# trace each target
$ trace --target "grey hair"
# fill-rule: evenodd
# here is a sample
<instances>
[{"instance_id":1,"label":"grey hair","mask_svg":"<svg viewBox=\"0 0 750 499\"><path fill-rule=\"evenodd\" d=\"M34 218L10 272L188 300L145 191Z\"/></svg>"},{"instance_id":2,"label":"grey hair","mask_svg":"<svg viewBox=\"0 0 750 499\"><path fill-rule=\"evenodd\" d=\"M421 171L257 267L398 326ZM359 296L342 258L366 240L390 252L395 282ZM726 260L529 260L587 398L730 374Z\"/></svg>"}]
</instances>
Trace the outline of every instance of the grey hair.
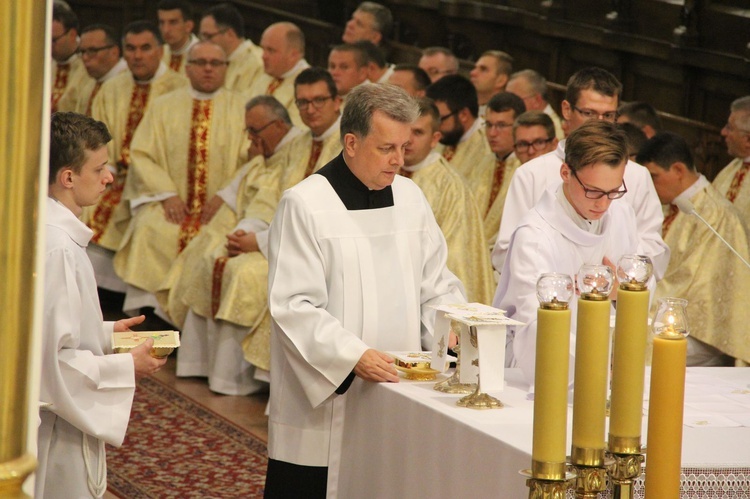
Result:
<instances>
[{"instance_id":1,"label":"grey hair","mask_svg":"<svg viewBox=\"0 0 750 499\"><path fill-rule=\"evenodd\" d=\"M254 97L246 103L245 110L248 111L258 106L263 106L273 118L283 121L287 125L291 126L292 124L288 111L277 99L272 96L266 95L261 95Z\"/></svg>"},{"instance_id":2,"label":"grey hair","mask_svg":"<svg viewBox=\"0 0 750 499\"><path fill-rule=\"evenodd\" d=\"M518 78L522 78L526 80L533 91L543 97L546 97L547 91L547 81L541 74L534 70L530 69L525 69L520 71L513 73L510 78L511 81Z\"/></svg>"},{"instance_id":3,"label":"grey hair","mask_svg":"<svg viewBox=\"0 0 750 499\"><path fill-rule=\"evenodd\" d=\"M373 16L375 29L382 34L383 39L389 38L393 23L393 17L390 9L383 5L372 1L367 1L360 3L356 10L367 13Z\"/></svg>"},{"instance_id":4,"label":"grey hair","mask_svg":"<svg viewBox=\"0 0 750 499\"><path fill-rule=\"evenodd\" d=\"M746 132L750 132L750 95L741 97L732 102L731 107L731 112L737 112L741 113L738 117L737 124L740 129Z\"/></svg>"},{"instance_id":5,"label":"grey hair","mask_svg":"<svg viewBox=\"0 0 750 499\"><path fill-rule=\"evenodd\" d=\"M340 125L340 132L342 145L346 134L351 133L361 138L365 137L370 133L373 114L377 111L384 113L389 118L401 123L411 123L417 120L420 114L418 103L401 88L391 84L364 84L356 87L348 94Z\"/></svg>"}]
</instances>

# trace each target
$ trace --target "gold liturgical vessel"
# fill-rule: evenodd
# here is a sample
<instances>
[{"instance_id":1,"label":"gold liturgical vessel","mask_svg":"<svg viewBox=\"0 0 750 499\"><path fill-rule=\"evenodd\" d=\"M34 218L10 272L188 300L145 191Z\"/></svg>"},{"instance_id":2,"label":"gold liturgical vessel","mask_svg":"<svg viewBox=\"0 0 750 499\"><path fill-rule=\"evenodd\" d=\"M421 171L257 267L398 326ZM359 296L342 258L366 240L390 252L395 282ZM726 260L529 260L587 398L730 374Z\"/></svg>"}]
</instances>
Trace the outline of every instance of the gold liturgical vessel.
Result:
<instances>
[{"instance_id":1,"label":"gold liturgical vessel","mask_svg":"<svg viewBox=\"0 0 750 499\"><path fill-rule=\"evenodd\" d=\"M477 387L475 383L461 383L460 378L461 355L460 340L453 350L456 354L457 358L455 371L450 377L440 382L436 383L433 387L434 390L450 394L469 394L474 393ZM455 321L451 321L451 330L455 332L460 339L460 329Z\"/></svg>"}]
</instances>

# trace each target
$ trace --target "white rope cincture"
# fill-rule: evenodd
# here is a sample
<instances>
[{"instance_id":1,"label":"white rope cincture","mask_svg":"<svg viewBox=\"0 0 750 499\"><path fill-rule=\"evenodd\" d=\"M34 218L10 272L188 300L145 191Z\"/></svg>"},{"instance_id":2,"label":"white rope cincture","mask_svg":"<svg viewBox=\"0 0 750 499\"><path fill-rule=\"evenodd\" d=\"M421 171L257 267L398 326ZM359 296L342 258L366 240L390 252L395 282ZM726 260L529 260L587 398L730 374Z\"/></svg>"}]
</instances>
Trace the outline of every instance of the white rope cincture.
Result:
<instances>
[{"instance_id":1,"label":"white rope cincture","mask_svg":"<svg viewBox=\"0 0 750 499\"><path fill-rule=\"evenodd\" d=\"M104 440L95 439L98 446L97 452L98 456L98 465L94 475L91 465L91 459L88 442L88 435L83 432L82 442L83 456L87 478L87 484L89 490L93 496L99 498L103 496L107 487L107 474L105 448Z\"/></svg>"}]
</instances>

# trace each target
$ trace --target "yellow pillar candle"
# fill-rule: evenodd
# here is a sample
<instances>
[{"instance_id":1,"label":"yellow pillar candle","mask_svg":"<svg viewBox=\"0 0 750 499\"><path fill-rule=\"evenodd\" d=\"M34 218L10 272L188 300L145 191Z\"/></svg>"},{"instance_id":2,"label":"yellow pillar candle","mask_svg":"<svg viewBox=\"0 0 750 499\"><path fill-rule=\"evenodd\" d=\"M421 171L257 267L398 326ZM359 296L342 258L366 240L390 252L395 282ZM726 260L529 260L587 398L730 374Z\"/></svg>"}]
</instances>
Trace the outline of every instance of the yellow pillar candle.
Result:
<instances>
[{"instance_id":1,"label":"yellow pillar candle","mask_svg":"<svg viewBox=\"0 0 750 499\"><path fill-rule=\"evenodd\" d=\"M609 442L610 452L635 454L640 452L640 445L644 386L645 356L648 330L649 290L631 290L620 288L618 292L616 320L614 337Z\"/></svg>"},{"instance_id":2,"label":"yellow pillar candle","mask_svg":"<svg viewBox=\"0 0 750 499\"><path fill-rule=\"evenodd\" d=\"M645 499L679 499L685 378L687 346L687 338L676 336L670 337L658 336L654 338L650 389L649 406L645 487Z\"/></svg>"},{"instance_id":3,"label":"yellow pillar candle","mask_svg":"<svg viewBox=\"0 0 750 499\"><path fill-rule=\"evenodd\" d=\"M605 446L605 422L608 366L610 301L580 298L578 302L575 360L573 419L572 464L588 466L600 466Z\"/></svg>"},{"instance_id":4,"label":"yellow pillar candle","mask_svg":"<svg viewBox=\"0 0 750 499\"><path fill-rule=\"evenodd\" d=\"M571 314L569 309L552 310L542 308L538 309L533 429L532 460L533 477L541 479L559 479L563 476L553 476L556 468L564 474L564 467L566 460L567 390L569 371L570 329Z\"/></svg>"}]
</instances>

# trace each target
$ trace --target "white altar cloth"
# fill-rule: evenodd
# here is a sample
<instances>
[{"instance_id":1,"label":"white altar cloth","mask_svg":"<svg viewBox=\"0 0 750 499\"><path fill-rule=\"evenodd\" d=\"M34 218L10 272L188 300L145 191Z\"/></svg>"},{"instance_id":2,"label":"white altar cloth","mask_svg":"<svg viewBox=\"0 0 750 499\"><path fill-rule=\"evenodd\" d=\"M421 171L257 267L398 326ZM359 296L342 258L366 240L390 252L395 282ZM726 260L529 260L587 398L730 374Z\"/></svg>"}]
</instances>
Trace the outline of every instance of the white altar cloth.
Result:
<instances>
[{"instance_id":1,"label":"white altar cloth","mask_svg":"<svg viewBox=\"0 0 750 499\"><path fill-rule=\"evenodd\" d=\"M506 389L495 394L506 406L501 409L481 411L457 407L454 402L460 397L432 390L433 382L415 382L402 379L398 384L371 384L357 406L349 404L345 432L347 436L340 463L339 497L350 498L422 497L439 498L528 498L525 480L517 471L531 467L533 401L528 399L528 388L517 369L506 369ZM750 498L750 368L688 368L686 385L686 422L699 423L683 426L683 490L680 498ZM568 425L568 446L571 438L572 410L569 406ZM647 445L647 418L644 410L643 435ZM643 497L642 483L636 485L636 497ZM730 384L730 398L718 399ZM712 384L722 387L713 393L706 389ZM648 393L648 376L647 372L646 397Z\"/></svg>"}]
</instances>

